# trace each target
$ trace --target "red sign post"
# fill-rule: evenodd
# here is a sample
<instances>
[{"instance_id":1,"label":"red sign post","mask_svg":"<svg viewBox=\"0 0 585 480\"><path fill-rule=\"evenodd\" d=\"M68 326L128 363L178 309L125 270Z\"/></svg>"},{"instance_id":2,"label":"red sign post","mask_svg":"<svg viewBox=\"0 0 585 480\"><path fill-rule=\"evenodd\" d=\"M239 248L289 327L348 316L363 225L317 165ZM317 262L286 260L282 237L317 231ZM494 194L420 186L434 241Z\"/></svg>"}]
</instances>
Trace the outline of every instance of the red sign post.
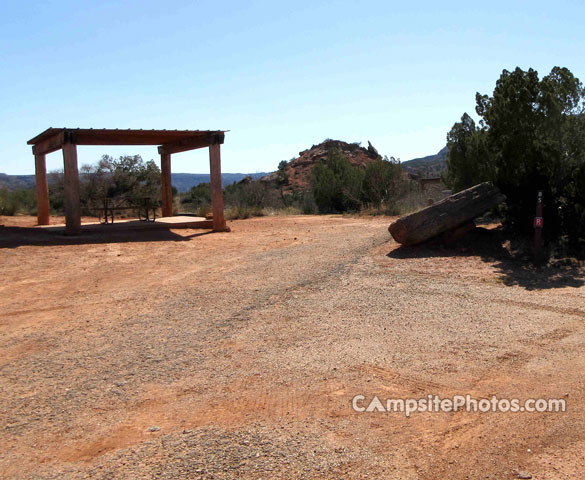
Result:
<instances>
[{"instance_id":1,"label":"red sign post","mask_svg":"<svg viewBox=\"0 0 585 480\"><path fill-rule=\"evenodd\" d=\"M536 210L536 214L534 220L535 237L534 250L534 255L535 263L540 263L540 252L542 240L543 216L543 191L538 191L537 194Z\"/></svg>"}]
</instances>

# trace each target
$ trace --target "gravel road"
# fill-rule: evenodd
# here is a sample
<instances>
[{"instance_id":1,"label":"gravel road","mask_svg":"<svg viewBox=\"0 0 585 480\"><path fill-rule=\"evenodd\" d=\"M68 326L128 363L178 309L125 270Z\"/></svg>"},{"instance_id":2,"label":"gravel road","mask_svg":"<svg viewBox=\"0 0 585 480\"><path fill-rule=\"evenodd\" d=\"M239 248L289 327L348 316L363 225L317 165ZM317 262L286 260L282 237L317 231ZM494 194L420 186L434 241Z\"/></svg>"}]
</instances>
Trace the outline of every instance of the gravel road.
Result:
<instances>
[{"instance_id":1,"label":"gravel road","mask_svg":"<svg viewBox=\"0 0 585 480\"><path fill-rule=\"evenodd\" d=\"M560 263L537 272L505 257L488 243L495 238L488 229L457 246L401 248L387 234L388 217L297 216L260 218L231 222L232 233L204 234L195 230L144 233L88 234L72 239L0 228L0 478L203 478L207 479L372 478L407 479L518 478L518 472L528 472L536 479L580 479L585 468L585 355L585 271L581 265ZM353 411L352 398L360 393L366 398L423 398L428 395L515 398L562 398L568 403L565 413L417 412L408 417L400 413Z\"/></svg>"}]
</instances>

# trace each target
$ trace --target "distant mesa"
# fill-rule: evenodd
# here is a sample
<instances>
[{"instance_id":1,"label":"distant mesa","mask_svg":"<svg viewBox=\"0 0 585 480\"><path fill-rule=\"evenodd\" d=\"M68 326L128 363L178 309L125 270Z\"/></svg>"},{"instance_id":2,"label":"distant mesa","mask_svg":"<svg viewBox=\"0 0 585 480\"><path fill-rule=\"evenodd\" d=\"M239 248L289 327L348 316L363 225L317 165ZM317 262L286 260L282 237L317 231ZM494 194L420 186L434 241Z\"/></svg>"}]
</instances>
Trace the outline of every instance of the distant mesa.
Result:
<instances>
[{"instance_id":1,"label":"distant mesa","mask_svg":"<svg viewBox=\"0 0 585 480\"><path fill-rule=\"evenodd\" d=\"M209 183L210 179L209 174L172 173L172 185L181 193L189 191L192 187L202 183ZM224 187L235 182L240 182L248 177L252 180L257 180L267 175L267 172L259 172L257 173L222 173L222 183Z\"/></svg>"},{"instance_id":2,"label":"distant mesa","mask_svg":"<svg viewBox=\"0 0 585 480\"><path fill-rule=\"evenodd\" d=\"M338 140L327 139L323 142L310 148L300 152L298 157L291 160L285 169L288 179L286 189L305 189L310 186L313 167L318 160L326 161L331 150L339 150L354 165L364 168L374 160L382 158L374 146L369 141L367 147L363 147L358 143L350 143ZM435 178L439 176L441 171L446 170L446 158L449 150L445 147L436 154L401 162L403 170L412 178ZM224 187L236 182L256 180L260 179L265 182L276 182L282 180L279 171L270 172L247 173L222 173L222 182ZM35 188L35 175L8 175L0 172L0 189L14 190ZM172 184L181 193L201 183L208 183L210 179L208 174L172 173Z\"/></svg>"},{"instance_id":3,"label":"distant mesa","mask_svg":"<svg viewBox=\"0 0 585 480\"><path fill-rule=\"evenodd\" d=\"M10 190L14 190L27 189L35 188L35 175L11 175L0 173L0 189Z\"/></svg>"},{"instance_id":4,"label":"distant mesa","mask_svg":"<svg viewBox=\"0 0 585 480\"><path fill-rule=\"evenodd\" d=\"M209 183L210 179L209 174L172 173L172 184L178 191L182 193L201 183ZM0 172L0 189L13 190L28 189L35 188L35 175L8 175ZM224 187L233 183L238 182L247 177L251 177L253 179L257 179L266 176L267 172L261 172L257 173L222 173L222 182Z\"/></svg>"},{"instance_id":5,"label":"distant mesa","mask_svg":"<svg viewBox=\"0 0 585 480\"><path fill-rule=\"evenodd\" d=\"M368 140L368 147L363 147L358 143L349 143L338 140L327 139L323 142L299 153L299 157L292 159L284 169L284 173L287 180L284 190L305 189L310 186L313 168L317 161L326 162L331 150L338 150L349 160L352 165L364 168L370 163L382 157L374 146ZM436 154L410 160L401 163L406 176L414 179L427 178L438 178L442 170L446 169L446 158L449 150L445 147ZM280 172L276 171L261 178L263 182L280 182L283 177Z\"/></svg>"},{"instance_id":6,"label":"distant mesa","mask_svg":"<svg viewBox=\"0 0 585 480\"><path fill-rule=\"evenodd\" d=\"M446 146L436 154L410 160L401 163L403 170L412 175L424 178L434 178L439 176L441 171L445 170L447 167L446 161L448 152L448 147Z\"/></svg>"},{"instance_id":7,"label":"distant mesa","mask_svg":"<svg viewBox=\"0 0 585 480\"><path fill-rule=\"evenodd\" d=\"M287 187L291 189L306 189L311 185L312 171L315 164L319 161L327 162L326 161L331 151L337 150L341 152L349 161L352 165L364 168L370 163L378 159L382 158L374 147L368 141L368 147L364 148L358 143L349 143L338 140L327 139L323 142L308 149L300 152L298 157L291 160L286 167L284 171L288 178ZM266 182L278 181L280 179L279 172L274 172L260 179Z\"/></svg>"}]
</instances>

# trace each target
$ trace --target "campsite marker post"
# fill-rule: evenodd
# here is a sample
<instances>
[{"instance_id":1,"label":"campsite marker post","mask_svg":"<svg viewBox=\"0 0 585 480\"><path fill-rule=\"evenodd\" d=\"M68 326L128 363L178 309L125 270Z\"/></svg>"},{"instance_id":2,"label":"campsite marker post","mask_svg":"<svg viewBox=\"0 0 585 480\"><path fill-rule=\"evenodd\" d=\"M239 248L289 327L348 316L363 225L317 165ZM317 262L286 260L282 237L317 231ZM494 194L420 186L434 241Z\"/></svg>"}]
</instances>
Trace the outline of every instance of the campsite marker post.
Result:
<instances>
[{"instance_id":1,"label":"campsite marker post","mask_svg":"<svg viewBox=\"0 0 585 480\"><path fill-rule=\"evenodd\" d=\"M537 193L536 210L536 214L534 218L535 241L534 246L534 253L535 263L539 263L540 259L540 253L542 233L543 223L543 191L539 190Z\"/></svg>"}]
</instances>

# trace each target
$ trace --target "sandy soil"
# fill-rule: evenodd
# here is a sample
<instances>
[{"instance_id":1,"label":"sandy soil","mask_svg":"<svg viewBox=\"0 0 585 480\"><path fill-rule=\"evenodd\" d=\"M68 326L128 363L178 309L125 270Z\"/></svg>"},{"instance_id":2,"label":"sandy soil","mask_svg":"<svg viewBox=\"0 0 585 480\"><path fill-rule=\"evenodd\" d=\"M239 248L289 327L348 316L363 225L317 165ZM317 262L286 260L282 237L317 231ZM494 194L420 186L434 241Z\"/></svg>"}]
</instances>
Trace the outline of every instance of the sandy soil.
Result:
<instances>
[{"instance_id":1,"label":"sandy soil","mask_svg":"<svg viewBox=\"0 0 585 480\"><path fill-rule=\"evenodd\" d=\"M518 478L518 472L528 472L536 479L580 479L585 468L585 324L584 268L561 263L538 271L508 259L494 241L495 230L483 230L455 246L399 247L386 232L391 219L311 216L261 218L230 222L231 233L208 234L195 230L83 235L75 239L11 227L35 224L31 218L0 218L0 346L0 478L344 478L435 479ZM434 393L445 397L468 393L477 398L565 398L566 413L415 413L408 418L399 413L354 412L352 397L423 398Z\"/></svg>"}]
</instances>

